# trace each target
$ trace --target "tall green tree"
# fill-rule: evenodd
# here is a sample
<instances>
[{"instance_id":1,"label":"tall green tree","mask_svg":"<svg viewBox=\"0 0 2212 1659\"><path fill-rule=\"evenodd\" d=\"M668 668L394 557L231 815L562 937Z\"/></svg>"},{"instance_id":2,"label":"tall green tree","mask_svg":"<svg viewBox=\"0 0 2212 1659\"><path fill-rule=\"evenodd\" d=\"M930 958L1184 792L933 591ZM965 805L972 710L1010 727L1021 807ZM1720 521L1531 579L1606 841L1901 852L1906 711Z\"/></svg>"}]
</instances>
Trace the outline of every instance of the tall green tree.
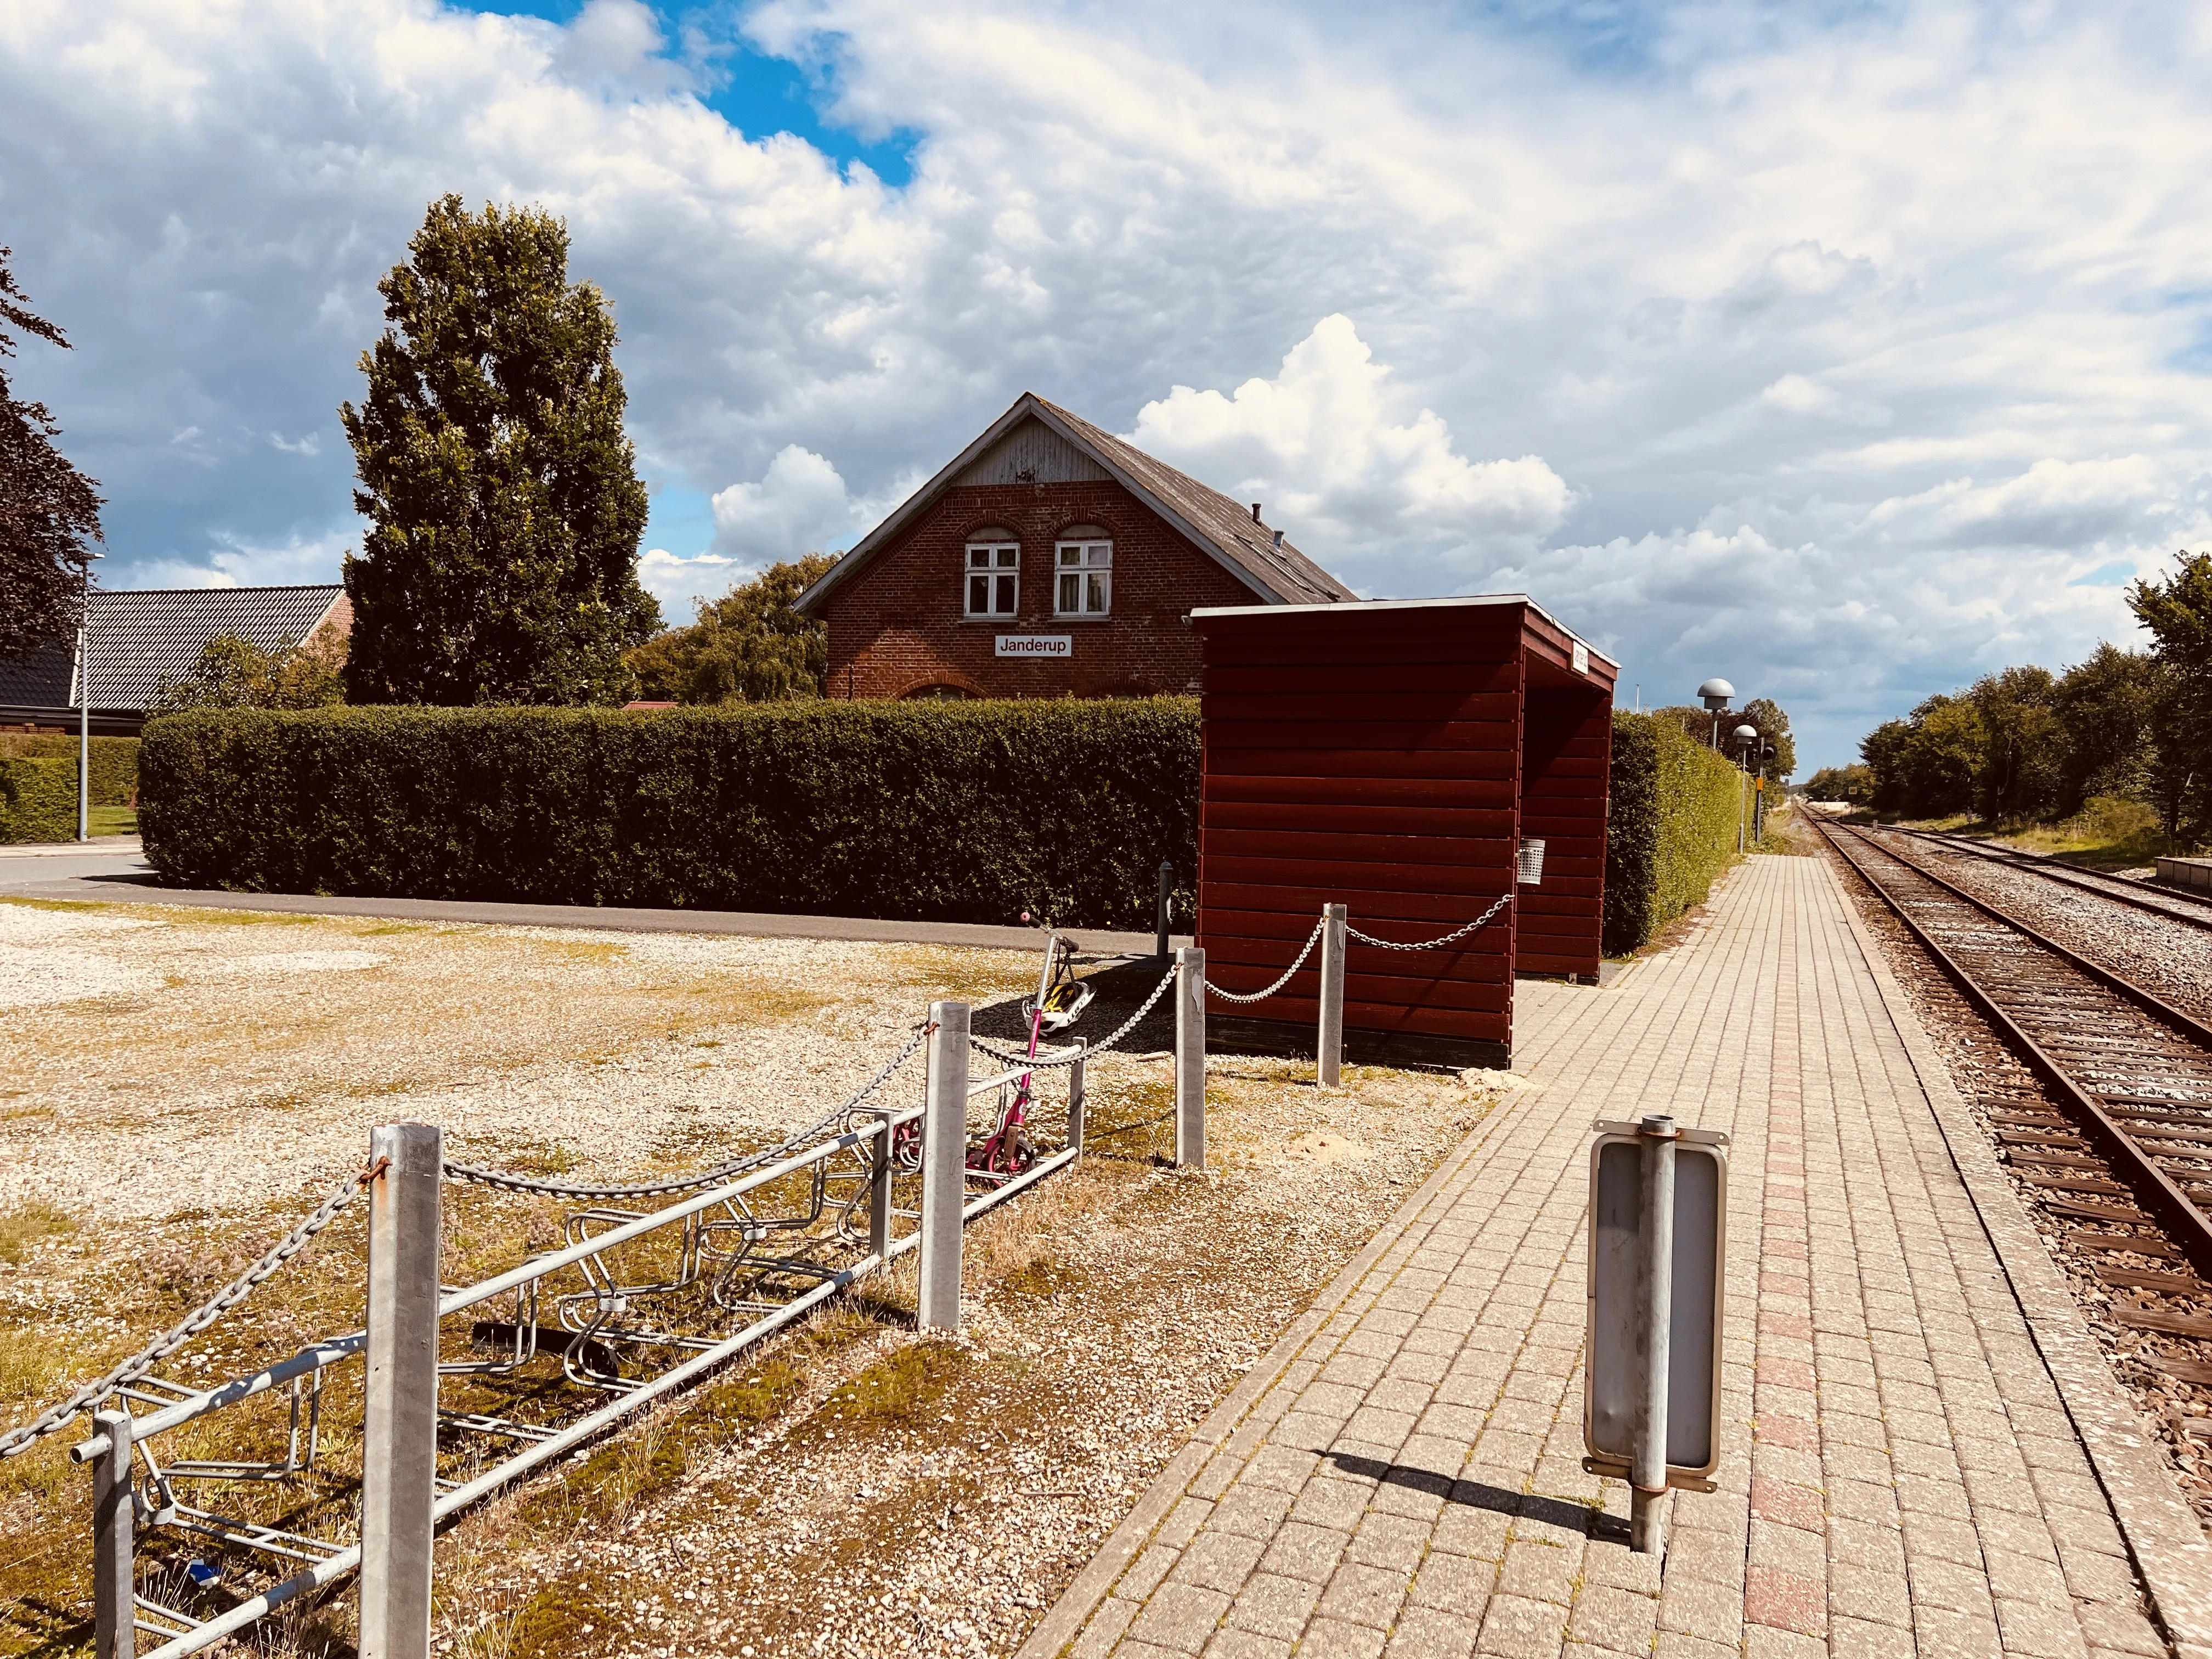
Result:
<instances>
[{"instance_id":1,"label":"tall green tree","mask_svg":"<svg viewBox=\"0 0 2212 1659\"><path fill-rule=\"evenodd\" d=\"M701 602L694 624L660 634L629 654L643 696L700 705L820 696L824 693L828 659L825 627L793 610L793 602L836 562L834 556L817 552L775 564L714 603Z\"/></svg>"},{"instance_id":2,"label":"tall green tree","mask_svg":"<svg viewBox=\"0 0 2212 1659\"><path fill-rule=\"evenodd\" d=\"M388 327L361 362L368 384L362 404L340 410L357 465L356 509L373 522L360 554L344 563L355 620L345 684L352 702L620 704L634 687L623 654L659 629L659 607L638 584L635 562L648 505L623 422L625 392L612 353L617 335L608 301L592 284L568 282L566 224L540 209L489 206L473 215L451 194L432 204L408 254L379 284Z\"/></svg>"},{"instance_id":3,"label":"tall green tree","mask_svg":"<svg viewBox=\"0 0 2212 1659\"><path fill-rule=\"evenodd\" d=\"M2168 837L2202 833L2212 817L2212 555L2184 551L2173 573L2164 580L2141 579L2129 592L2130 606L2154 640L2154 653L2166 673L2154 698L2152 725L2157 755L2154 787Z\"/></svg>"},{"instance_id":4,"label":"tall green tree","mask_svg":"<svg viewBox=\"0 0 2212 1659\"><path fill-rule=\"evenodd\" d=\"M90 543L101 538L96 482L83 476L54 446L60 429L42 402L17 400L8 381L4 360L15 355L17 332L66 349L70 345L61 329L32 312L9 268L10 250L0 246L0 658L15 656L75 635L78 623Z\"/></svg>"}]
</instances>

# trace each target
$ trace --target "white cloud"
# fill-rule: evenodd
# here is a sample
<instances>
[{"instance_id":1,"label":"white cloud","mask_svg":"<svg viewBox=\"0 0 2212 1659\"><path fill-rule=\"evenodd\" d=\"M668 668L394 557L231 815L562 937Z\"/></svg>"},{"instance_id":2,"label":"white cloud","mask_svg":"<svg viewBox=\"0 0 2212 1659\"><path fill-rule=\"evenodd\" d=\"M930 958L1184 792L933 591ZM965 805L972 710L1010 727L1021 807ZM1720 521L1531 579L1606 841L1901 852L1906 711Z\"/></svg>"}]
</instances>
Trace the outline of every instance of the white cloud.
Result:
<instances>
[{"instance_id":1,"label":"white cloud","mask_svg":"<svg viewBox=\"0 0 2212 1659\"><path fill-rule=\"evenodd\" d=\"M2014 653L2059 662L2129 627L2120 586L2068 582L2122 562L2148 572L2207 532L2212 333L2203 226L2212 220L2212 32L2187 8L2017 8L1990 0L1900 0L1895 7L1321 5L771 0L743 14L756 44L834 68L837 118L920 134L912 183L896 191L787 135L777 108L732 126L696 100L703 59L636 0L595 0L568 28L413 0L15 0L0 13L0 194L19 276L78 349L27 344L13 368L110 496L111 577L290 570L351 542L349 459L334 419L381 316L374 287L436 193L545 203L572 226L572 270L613 295L637 441L663 478L719 500L712 557L648 567L672 593L859 530L1026 387L1051 396L1255 499L1323 562L1376 591L1525 586L1677 696L1709 672L1794 696L1812 759L1840 758L1868 720Z\"/></svg>"},{"instance_id":2,"label":"white cloud","mask_svg":"<svg viewBox=\"0 0 2212 1659\"><path fill-rule=\"evenodd\" d=\"M642 552L638 566L641 585L660 602L665 622L674 627L690 622L700 601L719 599L752 574L740 560L709 552L686 557L657 547Z\"/></svg>"},{"instance_id":3,"label":"white cloud","mask_svg":"<svg viewBox=\"0 0 2212 1659\"><path fill-rule=\"evenodd\" d=\"M1528 549L1559 526L1573 498L1567 485L1540 456L1472 462L1458 453L1444 420L1424 407L1408 422L1393 422L1385 366L1377 365L1348 317L1325 317L1284 358L1275 380L1249 379L1229 395L1180 386L1139 410L1131 441L1238 498L1261 501L1268 522L1290 531L1296 544L1352 571L1360 568L1401 581L1437 567L1456 572Z\"/></svg>"},{"instance_id":4,"label":"white cloud","mask_svg":"<svg viewBox=\"0 0 2212 1659\"><path fill-rule=\"evenodd\" d=\"M778 451L760 481L735 483L714 495L714 549L753 566L794 559L809 551L841 550L868 526L862 520L868 506L853 499L836 467L820 455L793 443Z\"/></svg>"}]
</instances>

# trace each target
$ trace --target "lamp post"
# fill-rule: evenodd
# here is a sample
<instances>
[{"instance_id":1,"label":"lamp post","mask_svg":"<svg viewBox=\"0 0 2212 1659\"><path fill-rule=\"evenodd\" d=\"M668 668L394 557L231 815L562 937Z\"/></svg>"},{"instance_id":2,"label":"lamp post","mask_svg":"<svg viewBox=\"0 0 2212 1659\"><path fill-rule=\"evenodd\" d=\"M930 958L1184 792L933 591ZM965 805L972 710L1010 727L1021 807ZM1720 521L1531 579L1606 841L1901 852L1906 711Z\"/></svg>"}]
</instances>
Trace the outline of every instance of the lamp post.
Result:
<instances>
[{"instance_id":1,"label":"lamp post","mask_svg":"<svg viewBox=\"0 0 2212 1659\"><path fill-rule=\"evenodd\" d=\"M1718 750L1717 727L1721 714L1727 711L1730 701L1735 694L1734 686L1723 678L1716 677L1707 680L1699 686L1698 693L1705 707L1711 714L1712 727L1711 742L1712 749Z\"/></svg>"},{"instance_id":2,"label":"lamp post","mask_svg":"<svg viewBox=\"0 0 2212 1659\"><path fill-rule=\"evenodd\" d=\"M1747 780L1753 745L1759 742L1759 732L1755 727L1747 723L1735 728L1732 733L1732 739L1739 749L1740 764ZM1745 850L1745 813L1741 806L1741 788L1740 785L1740 801L1738 851L1741 855Z\"/></svg>"},{"instance_id":3,"label":"lamp post","mask_svg":"<svg viewBox=\"0 0 2212 1659\"><path fill-rule=\"evenodd\" d=\"M80 631L77 654L80 726L79 806L77 842L82 844L89 842L89 600L91 562L106 556L97 550L87 550L82 566Z\"/></svg>"}]
</instances>

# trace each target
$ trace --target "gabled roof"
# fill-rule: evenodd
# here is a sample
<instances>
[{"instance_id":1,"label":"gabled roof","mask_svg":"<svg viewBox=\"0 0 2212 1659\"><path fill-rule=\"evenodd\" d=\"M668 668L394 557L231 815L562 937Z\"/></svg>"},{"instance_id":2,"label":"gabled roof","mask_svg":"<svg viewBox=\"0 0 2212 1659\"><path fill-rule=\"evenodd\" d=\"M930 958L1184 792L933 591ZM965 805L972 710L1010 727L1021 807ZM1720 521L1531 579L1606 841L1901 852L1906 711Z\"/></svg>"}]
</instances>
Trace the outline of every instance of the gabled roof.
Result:
<instances>
[{"instance_id":1,"label":"gabled roof","mask_svg":"<svg viewBox=\"0 0 2212 1659\"><path fill-rule=\"evenodd\" d=\"M1358 596L1286 540L1277 545L1273 529L1254 520L1247 507L1120 439L1032 393L1024 393L1002 416L846 554L795 602L795 609L810 613L839 585L866 566L905 526L1024 422L1036 421L1121 483L1196 547L1227 568L1267 605L1356 603Z\"/></svg>"},{"instance_id":2,"label":"gabled roof","mask_svg":"<svg viewBox=\"0 0 2212 1659\"><path fill-rule=\"evenodd\" d=\"M337 584L292 586L109 591L94 588L89 596L91 702L96 709L142 711L159 696L165 684L184 678L209 641L227 634L239 635L264 653L301 644L328 618L343 592ZM0 707L65 710L76 705L73 639L0 662Z\"/></svg>"}]
</instances>

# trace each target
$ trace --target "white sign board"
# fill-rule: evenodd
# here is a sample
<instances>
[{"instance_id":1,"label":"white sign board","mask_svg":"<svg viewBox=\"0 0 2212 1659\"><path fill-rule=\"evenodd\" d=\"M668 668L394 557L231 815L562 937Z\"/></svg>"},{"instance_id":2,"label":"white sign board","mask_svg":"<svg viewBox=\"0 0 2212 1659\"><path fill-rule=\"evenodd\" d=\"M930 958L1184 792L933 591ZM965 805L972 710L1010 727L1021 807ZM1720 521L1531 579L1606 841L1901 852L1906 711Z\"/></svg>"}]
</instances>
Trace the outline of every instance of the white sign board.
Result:
<instances>
[{"instance_id":1,"label":"white sign board","mask_svg":"<svg viewBox=\"0 0 2212 1659\"><path fill-rule=\"evenodd\" d=\"M996 638L995 655L1000 658L1029 658L1066 659L1072 656L1072 635L998 635Z\"/></svg>"},{"instance_id":2,"label":"white sign board","mask_svg":"<svg viewBox=\"0 0 2212 1659\"><path fill-rule=\"evenodd\" d=\"M1589 651L1586 644L1578 640L1573 642L1571 649L1571 664L1573 672L1577 674L1586 674L1589 671Z\"/></svg>"},{"instance_id":3,"label":"white sign board","mask_svg":"<svg viewBox=\"0 0 2212 1659\"><path fill-rule=\"evenodd\" d=\"M1723 1310L1728 1137L1715 1132L1683 1128L1674 1144L1674 1202L1667 1398L1666 1452L1669 1485L1710 1491L1709 1478L1717 1466L1721 1335ZM1599 1122L1591 1155L1583 1425L1589 1471L1626 1478L1632 1459L1641 1379L1637 1342L1644 1139L1632 1123Z\"/></svg>"}]
</instances>

